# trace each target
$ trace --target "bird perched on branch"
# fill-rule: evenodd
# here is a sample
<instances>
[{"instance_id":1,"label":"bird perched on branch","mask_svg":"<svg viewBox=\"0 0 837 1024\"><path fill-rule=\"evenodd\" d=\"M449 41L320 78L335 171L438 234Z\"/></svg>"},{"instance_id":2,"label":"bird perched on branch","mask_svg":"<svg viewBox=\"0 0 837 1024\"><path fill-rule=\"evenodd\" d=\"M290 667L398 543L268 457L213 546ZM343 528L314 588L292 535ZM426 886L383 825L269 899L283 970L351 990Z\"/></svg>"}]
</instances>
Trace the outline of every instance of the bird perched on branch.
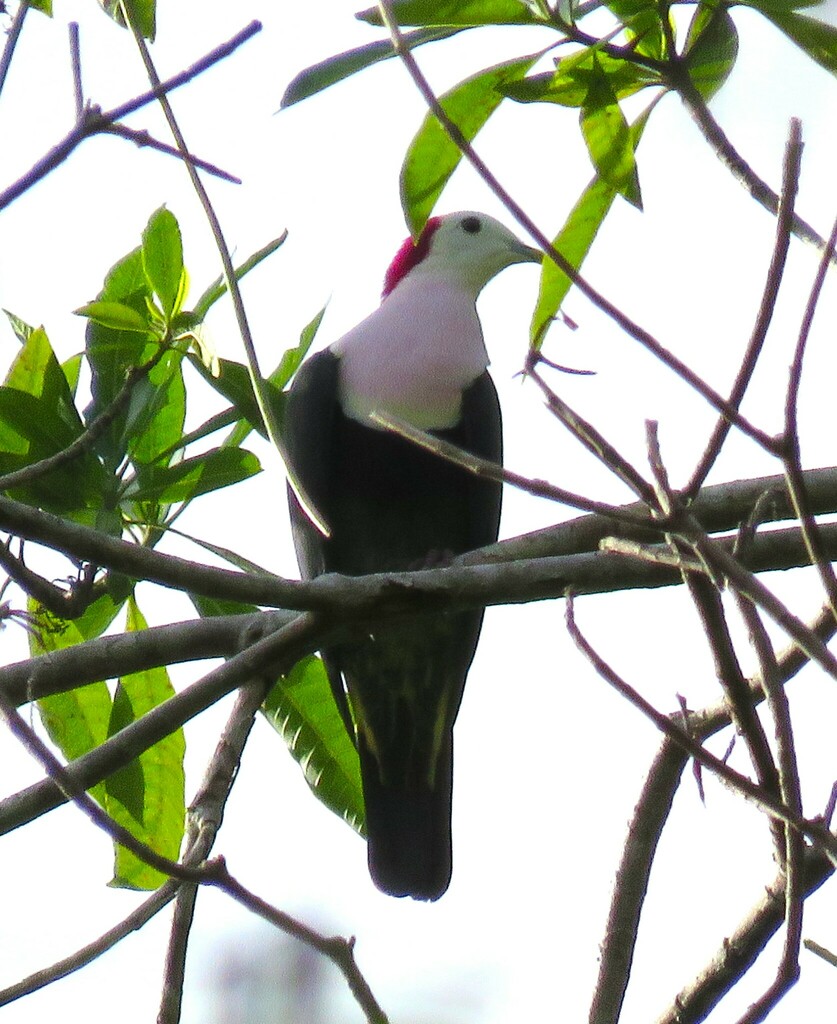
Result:
<instances>
[{"instance_id":1,"label":"bird perched on branch","mask_svg":"<svg viewBox=\"0 0 837 1024\"><path fill-rule=\"evenodd\" d=\"M386 273L381 306L327 349L306 360L295 377L286 406L283 432L291 476L328 531L316 524L290 486L289 500L294 540L302 577L308 579L329 572L357 575L432 567L497 540L501 501L501 484L478 477L369 420L372 413L393 416L498 464L502 459L501 415L476 308L477 295L498 272L517 262L539 262L542 253L523 244L496 219L477 212L460 212L430 219L417 242L406 240ZM386 619L322 652L337 704L358 750L366 812L369 870L376 885L385 893L434 901L446 891L451 875L452 730L481 628L483 610L478 609Z\"/></svg>"}]
</instances>

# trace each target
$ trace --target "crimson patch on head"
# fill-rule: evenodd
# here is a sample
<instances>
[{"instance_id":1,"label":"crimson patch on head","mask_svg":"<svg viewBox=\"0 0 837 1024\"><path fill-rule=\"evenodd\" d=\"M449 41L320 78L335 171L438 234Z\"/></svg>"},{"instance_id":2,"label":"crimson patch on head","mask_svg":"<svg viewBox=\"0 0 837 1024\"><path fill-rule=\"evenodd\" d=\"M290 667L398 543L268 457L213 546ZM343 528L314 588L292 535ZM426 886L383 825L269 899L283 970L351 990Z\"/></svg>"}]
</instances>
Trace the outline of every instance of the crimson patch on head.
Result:
<instances>
[{"instance_id":1,"label":"crimson patch on head","mask_svg":"<svg viewBox=\"0 0 837 1024\"><path fill-rule=\"evenodd\" d=\"M428 220L418 240L415 244L412 238L407 238L399 249L385 274L382 298L386 298L407 274L424 259L428 252L431 240L441 222L442 217L433 217Z\"/></svg>"}]
</instances>

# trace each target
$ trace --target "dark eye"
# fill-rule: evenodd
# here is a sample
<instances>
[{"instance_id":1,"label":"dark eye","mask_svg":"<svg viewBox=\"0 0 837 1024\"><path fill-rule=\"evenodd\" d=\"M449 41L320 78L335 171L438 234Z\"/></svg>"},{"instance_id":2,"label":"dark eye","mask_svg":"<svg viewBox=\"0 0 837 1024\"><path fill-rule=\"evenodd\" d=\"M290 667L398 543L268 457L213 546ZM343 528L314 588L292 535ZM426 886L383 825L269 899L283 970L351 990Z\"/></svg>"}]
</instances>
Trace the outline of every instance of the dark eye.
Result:
<instances>
[{"instance_id":1,"label":"dark eye","mask_svg":"<svg viewBox=\"0 0 837 1024\"><path fill-rule=\"evenodd\" d=\"M474 216L467 216L461 222L461 226L464 231L470 234L477 234L481 229L482 225L480 219Z\"/></svg>"}]
</instances>

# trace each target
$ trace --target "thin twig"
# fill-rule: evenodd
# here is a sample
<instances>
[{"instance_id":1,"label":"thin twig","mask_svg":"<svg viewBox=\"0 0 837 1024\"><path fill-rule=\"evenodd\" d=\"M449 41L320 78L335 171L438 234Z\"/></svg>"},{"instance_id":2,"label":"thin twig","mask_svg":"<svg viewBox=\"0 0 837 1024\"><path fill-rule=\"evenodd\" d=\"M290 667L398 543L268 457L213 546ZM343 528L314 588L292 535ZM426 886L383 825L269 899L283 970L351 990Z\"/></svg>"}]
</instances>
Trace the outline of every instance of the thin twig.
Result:
<instances>
[{"instance_id":1,"label":"thin twig","mask_svg":"<svg viewBox=\"0 0 837 1024\"><path fill-rule=\"evenodd\" d=\"M189 81L230 54L261 29L261 23L254 21L231 39L213 50L187 69L146 92L108 111L102 111L97 107L87 105L81 118L60 142L31 167L29 171L0 193L0 210L4 209L57 167L86 139L108 129L127 115L156 100ZM183 157L188 166L190 155L185 151Z\"/></svg>"},{"instance_id":2,"label":"thin twig","mask_svg":"<svg viewBox=\"0 0 837 1024\"><path fill-rule=\"evenodd\" d=\"M614 522L620 522L630 525L640 525L648 522L648 514L625 512L618 507L592 500L543 480L528 478L505 468L501 465L473 454L431 433L421 430L404 420L388 414L373 412L369 418L376 424L408 440L471 473L478 477L509 484L526 493L561 503L569 507L612 518Z\"/></svg>"},{"instance_id":3,"label":"thin twig","mask_svg":"<svg viewBox=\"0 0 837 1024\"><path fill-rule=\"evenodd\" d=\"M689 110L697 124L723 164L731 171L733 175L749 192L751 196L773 215L777 215L781 200L764 180L760 178L736 150L711 112L707 104L687 73L683 72L672 84ZM795 236L823 250L826 241L805 221L795 213L792 218L792 229Z\"/></svg>"},{"instance_id":4,"label":"thin twig","mask_svg":"<svg viewBox=\"0 0 837 1024\"><path fill-rule=\"evenodd\" d=\"M223 277L232 303L237 326L244 348L249 377L258 409L270 441L286 465L289 465L273 405L267 391L267 384L262 375L246 311L229 249L218 217L207 192L195 168L189 161L185 161L186 170L209 225L221 260ZM160 80L144 38L132 18L128 5L121 1L121 8L126 22L130 27L151 85L160 89ZM178 150L185 155L188 149L166 93L161 90L158 99ZM325 536L329 534L329 526L298 482L294 481L297 495L313 522Z\"/></svg>"},{"instance_id":5,"label":"thin twig","mask_svg":"<svg viewBox=\"0 0 837 1024\"><path fill-rule=\"evenodd\" d=\"M764 626L756 610L750 602L736 593L737 604L747 627L758 658L766 701L775 725L780 795L783 802L798 814L802 814L801 788L790 713L787 696L780 680L774 651ZM785 936L782 955L774 981L740 1020L738 1024L757 1024L797 979L799 974L799 958L805 895L803 879L805 845L796 831L787 825L784 829L784 849L779 861L785 875Z\"/></svg>"},{"instance_id":6,"label":"thin twig","mask_svg":"<svg viewBox=\"0 0 837 1024\"><path fill-rule=\"evenodd\" d=\"M213 164L196 156L192 153L183 153L178 149L156 139L146 130L138 130L130 128L122 124L113 124L101 129L101 134L112 135L123 138L134 143L139 147L148 147L167 155L183 160L188 164L209 174L234 184L241 184L242 180L236 176Z\"/></svg>"},{"instance_id":7,"label":"thin twig","mask_svg":"<svg viewBox=\"0 0 837 1024\"><path fill-rule=\"evenodd\" d=\"M537 370L538 353L530 352L527 361L525 373L537 384L545 399L549 410L584 447L608 468L647 505L654 506L654 490L643 477L593 425L578 414L552 390Z\"/></svg>"},{"instance_id":8,"label":"thin twig","mask_svg":"<svg viewBox=\"0 0 837 1024\"><path fill-rule=\"evenodd\" d=\"M824 829L821 822L808 820L797 814L780 800L712 754L669 717L658 711L633 687L620 677L610 665L599 655L577 627L574 616L572 595L568 595L566 605L566 621L569 634L580 650L603 679L655 724L659 730L683 748L693 758L712 771L735 792L767 814L787 823L825 852L833 864L837 864L837 838Z\"/></svg>"},{"instance_id":9,"label":"thin twig","mask_svg":"<svg viewBox=\"0 0 837 1024\"><path fill-rule=\"evenodd\" d=\"M327 956L341 970L352 992L370 1024L389 1024L389 1019L375 998L370 987L359 970L354 955L354 939L346 939L339 937L326 938L255 895L230 876L221 872L217 883L224 891L250 910L289 934Z\"/></svg>"},{"instance_id":10,"label":"thin twig","mask_svg":"<svg viewBox=\"0 0 837 1024\"><path fill-rule=\"evenodd\" d=\"M756 367L773 315L780 285L784 272L789 246L795 197L798 189L802 149L800 121L792 119L784 159L782 192L777 213L776 233L773 251L760 305L747 349L744 355L728 399L730 405L739 409ZM686 500L694 498L719 455L732 424L725 416L721 416L715 426L701 458L684 490Z\"/></svg>"},{"instance_id":11,"label":"thin twig","mask_svg":"<svg viewBox=\"0 0 837 1024\"><path fill-rule=\"evenodd\" d=\"M800 455L798 428L798 398L801 385L803 360L814 316L837 240L837 223L836 219L818 268L804 314L790 370L785 405L785 417L784 430L781 442L788 492L808 549L812 564L816 567L832 608L837 617L837 580L832 565L825 556L819 530L806 495Z\"/></svg>"},{"instance_id":12,"label":"thin twig","mask_svg":"<svg viewBox=\"0 0 837 1024\"><path fill-rule=\"evenodd\" d=\"M312 615L300 615L211 671L198 682L186 688L124 728L94 749L70 762L64 770L67 781L75 791L88 790L229 693L263 672L272 672L278 675L289 670L298 659L316 649L328 636L328 628L321 626ZM0 834L4 834L67 802L67 794L54 780L48 778L0 801Z\"/></svg>"},{"instance_id":13,"label":"thin twig","mask_svg":"<svg viewBox=\"0 0 837 1024\"><path fill-rule=\"evenodd\" d=\"M0 59L0 92L2 92L6 79L29 8L28 0L20 0L19 4L7 36Z\"/></svg>"},{"instance_id":14,"label":"thin twig","mask_svg":"<svg viewBox=\"0 0 837 1024\"><path fill-rule=\"evenodd\" d=\"M68 26L71 66L75 107L75 114L77 122L82 118L84 110L84 103L80 49L79 26L77 22L70 22Z\"/></svg>"},{"instance_id":15,"label":"thin twig","mask_svg":"<svg viewBox=\"0 0 837 1024\"><path fill-rule=\"evenodd\" d=\"M602 944L599 974L589 1019L597 1024L617 1024L629 978L638 932L638 925L654 858L688 755L671 739L664 737L657 755L652 763L632 818L613 892L606 931ZM676 719L695 740L704 741L731 723L730 708L725 698L698 712L676 713ZM776 660L776 677L780 684L787 684L809 662L796 646L792 645ZM756 927L742 933L739 948L751 963L768 939ZM826 642L835 634L837 624L826 607L809 627ZM759 676L750 681L753 702L757 703L764 699L764 686ZM781 915L775 916L775 904L769 902L765 908L775 931L781 923ZM716 978L710 968L700 976L710 988L714 989ZM736 975L727 983L730 987L741 975ZM822 859L830 873L827 857ZM827 826L830 819L824 816L824 822Z\"/></svg>"},{"instance_id":16,"label":"thin twig","mask_svg":"<svg viewBox=\"0 0 837 1024\"><path fill-rule=\"evenodd\" d=\"M271 683L256 680L240 689L234 706L208 767L202 784L189 810L188 848L203 847L203 859L207 858L222 821L224 809L237 773L243 751L258 712ZM165 970L157 1024L175 1024L180 1018L187 948L198 890L196 884L182 884L178 890L165 962Z\"/></svg>"}]
</instances>

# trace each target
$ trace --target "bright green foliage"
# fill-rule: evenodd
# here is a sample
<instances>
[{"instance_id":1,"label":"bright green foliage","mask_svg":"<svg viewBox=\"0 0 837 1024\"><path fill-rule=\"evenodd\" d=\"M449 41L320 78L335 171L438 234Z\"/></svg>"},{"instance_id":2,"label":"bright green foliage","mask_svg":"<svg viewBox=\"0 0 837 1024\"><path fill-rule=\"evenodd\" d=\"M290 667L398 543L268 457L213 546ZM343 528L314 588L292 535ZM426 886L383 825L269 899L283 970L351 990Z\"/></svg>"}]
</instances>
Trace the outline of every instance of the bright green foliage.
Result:
<instances>
[{"instance_id":1,"label":"bright green foliage","mask_svg":"<svg viewBox=\"0 0 837 1024\"><path fill-rule=\"evenodd\" d=\"M307 782L320 800L360 833L364 835L364 809L358 757L337 709L323 664L319 658L311 656L300 660L287 676L282 677L269 693L263 708L268 721L282 735L292 755L302 768Z\"/></svg>"},{"instance_id":2,"label":"bright green foliage","mask_svg":"<svg viewBox=\"0 0 837 1024\"><path fill-rule=\"evenodd\" d=\"M8 490L10 496L116 536L155 545L186 505L260 472L258 460L240 445L253 426L261 427L245 366L216 358L199 338L204 314L226 291L217 281L201 296L201 311L184 310L188 282L179 227L173 214L163 207L151 216L139 246L113 265L98 296L77 311L87 319L85 352L59 365L45 331L6 314L20 344L0 391L0 474L26 469L28 478ZM154 849L171 858L177 858L184 828L183 734L178 730L91 791L108 813ZM118 680L113 695L105 680L40 700L39 711L50 737L67 760L84 755L170 697L173 691L165 669L138 672ZM60 619L30 599L33 655L61 650L99 636L112 625L128 600L127 632L143 632L148 626L133 597L134 582L116 573L96 573L96 598L77 619ZM233 403L184 437L188 389L183 367L192 365L225 400ZM280 409L284 390L312 342L324 311L319 312L281 359L268 384ZM164 877L118 846L113 884L154 889ZM229 549L198 540L206 548L246 572L265 571ZM330 764L330 746L318 740L323 777L330 780L345 774L345 752L336 767ZM282 244L283 235L243 262L236 275L242 277ZM199 450L194 443L227 426L234 429L219 447ZM198 602L202 614L253 610L203 599ZM318 737L324 712L317 703L310 731ZM340 811L358 820L356 795ZM296 709L297 720L308 727L303 704ZM328 797L334 807L340 791L331 786ZM77 405L76 390L82 391L85 406Z\"/></svg>"},{"instance_id":3,"label":"bright green foliage","mask_svg":"<svg viewBox=\"0 0 837 1024\"><path fill-rule=\"evenodd\" d=\"M178 224L172 213L163 207L153 214L143 234L142 249L142 263L147 283L159 301L165 323L169 323L179 310L187 289L187 279L183 261L182 243Z\"/></svg>"},{"instance_id":4,"label":"bright green foliage","mask_svg":"<svg viewBox=\"0 0 837 1024\"><path fill-rule=\"evenodd\" d=\"M185 782L183 766L185 743L182 729L177 729L105 781L106 809L112 817L158 853L175 861L178 856L185 825ZM172 696L174 691L165 668L154 668L123 677L119 680L114 697L107 732L111 736ZM116 844L113 885L138 889L155 889L167 878L146 864L130 851ZM128 602L127 632L138 632L147 628L147 622L132 597Z\"/></svg>"},{"instance_id":5,"label":"bright green foliage","mask_svg":"<svg viewBox=\"0 0 837 1024\"><path fill-rule=\"evenodd\" d=\"M714 9L707 6L698 9L691 23L687 40L688 66L690 78L705 100L711 99L723 85L734 65L738 51L738 35L733 21L726 9L719 7Z\"/></svg>"},{"instance_id":6,"label":"bright green foliage","mask_svg":"<svg viewBox=\"0 0 837 1024\"><path fill-rule=\"evenodd\" d=\"M392 5L394 15L400 26L470 26L493 25L526 25L537 24L540 20L535 14L531 5L522 0L397 0ZM359 13L357 18L376 25L381 25L380 11L374 7Z\"/></svg>"},{"instance_id":7,"label":"bright green foliage","mask_svg":"<svg viewBox=\"0 0 837 1024\"><path fill-rule=\"evenodd\" d=\"M462 158L461 150L451 139L433 114L428 114L421 128L409 147L402 167L401 178L402 203L410 230L415 235L420 233L438 198ZM468 79L439 99L445 113L470 143L503 99L501 87L522 77L539 58L538 54L492 68Z\"/></svg>"},{"instance_id":8,"label":"bright green foliage","mask_svg":"<svg viewBox=\"0 0 837 1024\"><path fill-rule=\"evenodd\" d=\"M617 194L617 189L598 175L585 189L553 243L554 247L576 271L580 268ZM530 343L535 350L540 348L547 331L572 285L570 278L551 260L544 260L538 299L530 328ZM649 107L629 129L630 143L635 151L641 137L651 111Z\"/></svg>"},{"instance_id":9,"label":"bright green foliage","mask_svg":"<svg viewBox=\"0 0 837 1024\"><path fill-rule=\"evenodd\" d=\"M117 24L125 26L125 20L122 9L122 2L126 7L132 23L143 37L153 42L156 31L156 0L98 0L104 11L112 17Z\"/></svg>"},{"instance_id":10,"label":"bright green foliage","mask_svg":"<svg viewBox=\"0 0 837 1024\"><path fill-rule=\"evenodd\" d=\"M80 688L41 699L37 704L41 719L51 739L68 760L81 756L100 744L107 738L112 706L111 696L105 682L96 682ZM49 615L36 601L29 599L28 610L35 618L39 626L30 633L30 651L33 656L65 649L101 635L118 614L124 598L107 594L99 598L87 608L83 616L72 621L59 620ZM98 785L91 791L91 795L104 806L104 785Z\"/></svg>"},{"instance_id":11,"label":"bright green foliage","mask_svg":"<svg viewBox=\"0 0 837 1024\"><path fill-rule=\"evenodd\" d=\"M738 57L738 35L730 5L715 0L679 6L676 20L671 5L652 0L617 0L549 3L545 0L395 0L391 11L400 28L415 27L417 31L402 33L410 49L484 26L506 26L510 49L516 26L539 27L545 35L545 46L536 57L516 57L472 75L439 98L446 114L469 144L505 97L523 103L546 103L579 109L580 134L596 171L596 178L582 194L557 237L568 260L578 270L617 195L641 209L642 202L636 156L636 138L622 109L622 101L644 89L654 89L656 100L637 123L642 125L662 95L680 91L691 103L710 100L726 83ZM432 114L428 113L403 162L401 183L402 203L408 227L415 235L427 221L462 156L458 146ZM837 72L837 28L797 11L821 0L739 0L768 19L812 59L830 71ZM381 39L329 59L299 73L288 88L282 104L288 106L394 54L389 32ZM540 299L532 324L533 344L541 345L545 331L571 285L562 271L545 259ZM372 26L383 26L380 8L371 6L356 16ZM681 10L692 12L684 34ZM610 27L602 23L602 14L612 15ZM553 66L535 68L549 59ZM586 20L595 13L595 27Z\"/></svg>"},{"instance_id":12,"label":"bright green foliage","mask_svg":"<svg viewBox=\"0 0 837 1024\"><path fill-rule=\"evenodd\" d=\"M387 39L370 43L335 56L304 70L291 81L282 98L281 107L286 108L323 90L366 68L396 55L391 41ZM461 30L454 28L418 29L405 34L405 41L412 50L425 43L448 38Z\"/></svg>"},{"instance_id":13,"label":"bright green foliage","mask_svg":"<svg viewBox=\"0 0 837 1024\"><path fill-rule=\"evenodd\" d=\"M592 161L600 179L638 208L642 206L635 159L627 123L606 75L600 69L594 53L594 62L587 81L587 92L582 106L580 120L582 132Z\"/></svg>"}]
</instances>

